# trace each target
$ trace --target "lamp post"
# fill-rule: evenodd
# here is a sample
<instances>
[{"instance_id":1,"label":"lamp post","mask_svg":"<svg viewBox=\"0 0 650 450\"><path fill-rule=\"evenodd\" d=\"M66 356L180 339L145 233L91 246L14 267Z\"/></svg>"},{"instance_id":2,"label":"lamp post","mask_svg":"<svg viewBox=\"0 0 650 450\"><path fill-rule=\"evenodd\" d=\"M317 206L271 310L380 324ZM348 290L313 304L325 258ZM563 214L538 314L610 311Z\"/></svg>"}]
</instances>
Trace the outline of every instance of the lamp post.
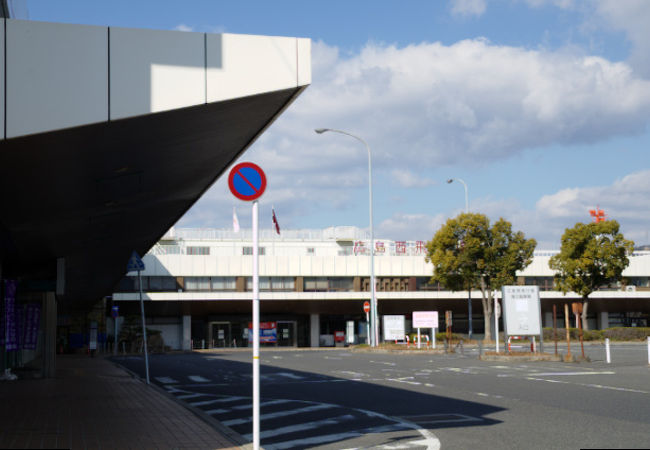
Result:
<instances>
[{"instance_id":1,"label":"lamp post","mask_svg":"<svg viewBox=\"0 0 650 450\"><path fill-rule=\"evenodd\" d=\"M371 346L374 347L378 346L379 336L377 324L377 311L376 290L374 270L374 249L373 212L372 179L372 172L371 153L370 148L366 142L361 138L357 136L341 130L326 128L314 129L316 133L321 134L327 132L333 132L343 134L353 138L361 142L365 145L368 154L369 194L369 222L371 242L370 257L370 264L371 306L370 319L371 337Z\"/></svg>"},{"instance_id":2,"label":"lamp post","mask_svg":"<svg viewBox=\"0 0 650 450\"><path fill-rule=\"evenodd\" d=\"M454 181L457 181L461 183L464 187L465 195L465 213L469 213L468 193L468 189L467 185L462 179L456 178L451 178L447 180L448 185Z\"/></svg>"},{"instance_id":3,"label":"lamp post","mask_svg":"<svg viewBox=\"0 0 650 450\"><path fill-rule=\"evenodd\" d=\"M471 285L468 285L468 337L470 341L473 333L472 318L472 314L471 291ZM465 213L467 214L469 213L468 190L467 184L463 180L459 178L451 178L447 180L448 185L454 181L458 181L464 186L465 196Z\"/></svg>"}]
</instances>

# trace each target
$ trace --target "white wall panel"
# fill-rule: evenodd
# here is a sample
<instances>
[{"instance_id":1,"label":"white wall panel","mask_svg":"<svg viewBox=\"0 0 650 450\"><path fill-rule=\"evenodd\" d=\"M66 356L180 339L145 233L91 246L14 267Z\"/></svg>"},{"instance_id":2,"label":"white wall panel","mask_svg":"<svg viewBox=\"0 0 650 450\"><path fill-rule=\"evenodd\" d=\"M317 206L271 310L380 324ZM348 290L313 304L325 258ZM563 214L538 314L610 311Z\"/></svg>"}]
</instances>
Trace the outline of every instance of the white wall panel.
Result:
<instances>
[{"instance_id":1,"label":"white wall panel","mask_svg":"<svg viewBox=\"0 0 650 450\"><path fill-rule=\"evenodd\" d=\"M6 19L6 77L7 89L6 108L7 138L105 121L108 117L108 52L107 27L61 24Z\"/></svg>"},{"instance_id":2,"label":"white wall panel","mask_svg":"<svg viewBox=\"0 0 650 450\"><path fill-rule=\"evenodd\" d=\"M191 106L205 103L205 47L204 34L175 31L130 29L110 27L110 101L111 119L116 119Z\"/></svg>"},{"instance_id":3,"label":"white wall panel","mask_svg":"<svg viewBox=\"0 0 650 450\"><path fill-rule=\"evenodd\" d=\"M298 81L298 86L305 86L311 84L311 40L307 38L297 38L297 45Z\"/></svg>"},{"instance_id":4,"label":"white wall panel","mask_svg":"<svg viewBox=\"0 0 650 450\"><path fill-rule=\"evenodd\" d=\"M295 87L297 86L298 73L297 60L297 45L296 38L224 34L207 34L207 102L214 102Z\"/></svg>"}]
</instances>

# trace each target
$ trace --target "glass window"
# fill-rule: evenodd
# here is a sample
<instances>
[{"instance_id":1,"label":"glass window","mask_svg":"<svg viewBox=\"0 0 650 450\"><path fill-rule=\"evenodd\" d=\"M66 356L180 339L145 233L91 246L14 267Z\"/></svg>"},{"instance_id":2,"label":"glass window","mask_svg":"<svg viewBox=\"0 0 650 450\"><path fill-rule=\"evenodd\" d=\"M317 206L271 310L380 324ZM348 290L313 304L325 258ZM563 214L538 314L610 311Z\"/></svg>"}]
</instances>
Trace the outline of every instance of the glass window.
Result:
<instances>
[{"instance_id":1,"label":"glass window","mask_svg":"<svg viewBox=\"0 0 650 450\"><path fill-rule=\"evenodd\" d=\"M210 253L210 247L202 246L188 246L186 249L186 254L189 255L209 255Z\"/></svg>"},{"instance_id":2,"label":"glass window","mask_svg":"<svg viewBox=\"0 0 650 450\"><path fill-rule=\"evenodd\" d=\"M217 291L234 291L236 288L236 277L212 277L212 290Z\"/></svg>"},{"instance_id":3,"label":"glass window","mask_svg":"<svg viewBox=\"0 0 650 450\"><path fill-rule=\"evenodd\" d=\"M242 255L253 255L253 247L251 246L246 246L242 248ZM265 254L265 247L259 247L259 254L260 256L264 256Z\"/></svg>"},{"instance_id":4,"label":"glass window","mask_svg":"<svg viewBox=\"0 0 650 450\"><path fill-rule=\"evenodd\" d=\"M185 277L185 290L190 291L210 291L210 277Z\"/></svg>"}]
</instances>

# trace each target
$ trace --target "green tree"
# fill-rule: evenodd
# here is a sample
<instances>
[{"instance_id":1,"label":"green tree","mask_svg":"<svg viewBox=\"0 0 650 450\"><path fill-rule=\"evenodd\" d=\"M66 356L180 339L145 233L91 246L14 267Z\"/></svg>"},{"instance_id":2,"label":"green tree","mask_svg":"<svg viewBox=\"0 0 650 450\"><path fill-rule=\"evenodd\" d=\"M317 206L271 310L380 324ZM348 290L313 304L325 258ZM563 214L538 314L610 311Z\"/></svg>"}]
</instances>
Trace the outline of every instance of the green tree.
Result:
<instances>
[{"instance_id":1,"label":"green tree","mask_svg":"<svg viewBox=\"0 0 650 450\"><path fill-rule=\"evenodd\" d=\"M600 287L620 282L622 278L622 273L629 263L628 255L632 254L634 247L634 242L624 238L623 234L619 233L619 223L614 220L595 222L586 224L578 223L572 228L567 228L562 236L560 253L550 258L549 267L557 272L554 277L556 289L561 291L565 294L571 291L581 295L583 300L582 324L584 329L588 330L587 318L588 304L588 296Z\"/></svg>"},{"instance_id":2,"label":"green tree","mask_svg":"<svg viewBox=\"0 0 650 450\"><path fill-rule=\"evenodd\" d=\"M493 291L499 289L504 285L513 284L516 278L516 272L530 264L536 244L535 239L526 239L521 231L513 233L511 223L501 218L491 226L488 218L482 214L467 213L448 220L427 244L427 262L433 263L434 271L431 281L436 282L453 291L476 288L481 289L486 341L492 339L491 327L493 310Z\"/></svg>"}]
</instances>

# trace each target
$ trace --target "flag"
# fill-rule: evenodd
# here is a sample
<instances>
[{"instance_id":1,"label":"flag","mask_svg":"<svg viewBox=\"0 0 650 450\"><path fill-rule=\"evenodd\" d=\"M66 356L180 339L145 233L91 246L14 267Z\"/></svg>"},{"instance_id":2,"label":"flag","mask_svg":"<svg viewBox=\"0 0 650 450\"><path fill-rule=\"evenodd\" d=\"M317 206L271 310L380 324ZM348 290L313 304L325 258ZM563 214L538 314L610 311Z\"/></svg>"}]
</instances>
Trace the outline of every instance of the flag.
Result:
<instances>
[{"instance_id":1,"label":"flag","mask_svg":"<svg viewBox=\"0 0 650 450\"><path fill-rule=\"evenodd\" d=\"M234 232L239 232L240 230L240 228L238 218L237 216L235 207L233 207L233 228Z\"/></svg>"},{"instance_id":2,"label":"flag","mask_svg":"<svg viewBox=\"0 0 650 450\"><path fill-rule=\"evenodd\" d=\"M277 234L279 235L280 233L280 229L275 212L273 206L272 209L272 221L275 228Z\"/></svg>"}]
</instances>

